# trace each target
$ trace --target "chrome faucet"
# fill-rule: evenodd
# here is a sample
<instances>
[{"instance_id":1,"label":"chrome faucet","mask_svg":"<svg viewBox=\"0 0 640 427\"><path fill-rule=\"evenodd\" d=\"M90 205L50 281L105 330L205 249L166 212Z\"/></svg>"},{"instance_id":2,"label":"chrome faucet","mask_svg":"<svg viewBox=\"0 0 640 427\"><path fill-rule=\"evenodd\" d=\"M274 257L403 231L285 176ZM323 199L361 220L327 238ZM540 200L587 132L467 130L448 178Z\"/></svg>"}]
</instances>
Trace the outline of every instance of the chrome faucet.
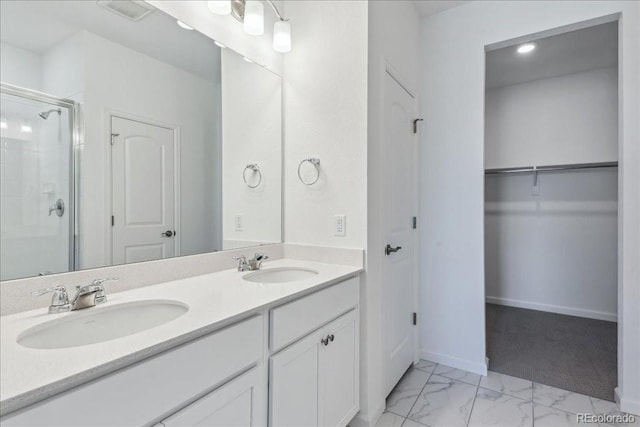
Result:
<instances>
[{"instance_id":1,"label":"chrome faucet","mask_svg":"<svg viewBox=\"0 0 640 427\"><path fill-rule=\"evenodd\" d=\"M247 260L246 256L240 256L234 259L239 262L238 269L239 272L259 270L261 266L263 261L269 258L267 255L256 253L252 259Z\"/></svg>"},{"instance_id":2,"label":"chrome faucet","mask_svg":"<svg viewBox=\"0 0 640 427\"><path fill-rule=\"evenodd\" d=\"M118 278L108 278L106 279L94 279L90 285L76 286L76 294L73 299L69 299L68 293L65 287L57 285L52 287L39 290L32 292L33 295L42 295L53 292L52 302L49 308L49 313L57 313L77 310L94 306L106 302L107 299L103 283L107 281L114 281Z\"/></svg>"},{"instance_id":3,"label":"chrome faucet","mask_svg":"<svg viewBox=\"0 0 640 427\"><path fill-rule=\"evenodd\" d=\"M71 311L77 310L94 306L98 304L106 303L107 299L103 283L110 281L117 281L117 278L108 278L104 279L94 279L91 284L82 286L76 286L76 295L70 303L71 305Z\"/></svg>"}]
</instances>

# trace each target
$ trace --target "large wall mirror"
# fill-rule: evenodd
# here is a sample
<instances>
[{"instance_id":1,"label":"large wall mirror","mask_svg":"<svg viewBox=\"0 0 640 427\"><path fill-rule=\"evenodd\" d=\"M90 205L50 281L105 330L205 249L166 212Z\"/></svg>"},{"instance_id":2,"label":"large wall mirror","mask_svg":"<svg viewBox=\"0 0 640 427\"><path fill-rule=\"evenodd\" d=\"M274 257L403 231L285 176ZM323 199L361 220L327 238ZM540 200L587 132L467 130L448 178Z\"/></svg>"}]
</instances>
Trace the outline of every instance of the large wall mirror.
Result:
<instances>
[{"instance_id":1,"label":"large wall mirror","mask_svg":"<svg viewBox=\"0 0 640 427\"><path fill-rule=\"evenodd\" d=\"M1 280L5 280L280 242L282 237L282 158L281 77L206 37L151 6L137 2L26 0L0 2L1 63Z\"/></svg>"}]
</instances>

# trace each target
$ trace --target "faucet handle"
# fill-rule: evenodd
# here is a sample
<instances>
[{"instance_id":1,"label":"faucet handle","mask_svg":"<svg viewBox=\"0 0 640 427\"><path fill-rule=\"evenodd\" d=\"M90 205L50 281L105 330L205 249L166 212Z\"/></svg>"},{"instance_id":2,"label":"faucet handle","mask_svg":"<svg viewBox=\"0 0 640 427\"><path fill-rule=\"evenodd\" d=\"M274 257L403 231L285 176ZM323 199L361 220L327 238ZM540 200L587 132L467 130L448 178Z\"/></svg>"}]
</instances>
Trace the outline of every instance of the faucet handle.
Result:
<instances>
[{"instance_id":1,"label":"faucet handle","mask_svg":"<svg viewBox=\"0 0 640 427\"><path fill-rule=\"evenodd\" d=\"M269 258L268 256L261 253L255 253L254 258L257 261L261 261Z\"/></svg>"},{"instance_id":2,"label":"faucet handle","mask_svg":"<svg viewBox=\"0 0 640 427\"><path fill-rule=\"evenodd\" d=\"M95 286L99 286L106 282L111 281L119 281L119 278L115 277L111 278L102 278L94 279L91 284Z\"/></svg>"},{"instance_id":3,"label":"faucet handle","mask_svg":"<svg viewBox=\"0 0 640 427\"><path fill-rule=\"evenodd\" d=\"M37 296L46 295L44 294L53 293L51 304L49 308L49 313L57 313L65 311L69 311L70 305L67 291L65 287L58 285L54 285L54 286L47 288L37 290L32 292L32 295Z\"/></svg>"},{"instance_id":4,"label":"faucet handle","mask_svg":"<svg viewBox=\"0 0 640 427\"><path fill-rule=\"evenodd\" d=\"M54 286L33 291L30 293L34 296L39 296L44 295L48 293L53 293L60 292L67 293L66 288L60 285L54 285Z\"/></svg>"}]
</instances>

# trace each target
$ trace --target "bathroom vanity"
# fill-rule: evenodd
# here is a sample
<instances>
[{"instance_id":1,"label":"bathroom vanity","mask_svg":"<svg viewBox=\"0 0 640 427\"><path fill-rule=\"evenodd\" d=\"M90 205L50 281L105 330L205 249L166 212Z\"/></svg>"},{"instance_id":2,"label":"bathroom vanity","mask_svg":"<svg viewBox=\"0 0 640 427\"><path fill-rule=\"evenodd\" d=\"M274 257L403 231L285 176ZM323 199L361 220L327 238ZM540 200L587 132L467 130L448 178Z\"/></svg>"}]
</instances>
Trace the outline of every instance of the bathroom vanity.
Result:
<instances>
[{"instance_id":1,"label":"bathroom vanity","mask_svg":"<svg viewBox=\"0 0 640 427\"><path fill-rule=\"evenodd\" d=\"M261 282L251 278L256 272L241 273L233 269L108 295L109 301L101 306L73 312L50 315L41 309L4 316L2 324L2 364L12 370L2 372L2 424L7 427L21 425L112 426L137 425L176 426L200 425L215 426L306 425L345 426L359 410L359 267L282 259L270 262L266 269L260 270ZM115 310L127 304L152 305L160 302L178 304L187 308L183 314L163 324L125 336L83 346L62 340L61 347L23 339L49 322L63 323L86 318L107 318L107 314L97 317L92 312ZM309 273L300 279L281 282L304 272Z\"/></svg>"}]
</instances>

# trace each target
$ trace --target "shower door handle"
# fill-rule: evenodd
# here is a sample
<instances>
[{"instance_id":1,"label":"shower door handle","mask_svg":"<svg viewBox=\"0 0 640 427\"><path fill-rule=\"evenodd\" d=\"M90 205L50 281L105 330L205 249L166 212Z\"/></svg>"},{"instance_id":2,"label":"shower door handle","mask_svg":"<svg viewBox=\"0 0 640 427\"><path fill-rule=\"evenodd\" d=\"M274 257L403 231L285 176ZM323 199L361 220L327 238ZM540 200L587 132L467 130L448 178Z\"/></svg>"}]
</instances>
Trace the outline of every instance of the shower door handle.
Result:
<instances>
[{"instance_id":1,"label":"shower door handle","mask_svg":"<svg viewBox=\"0 0 640 427\"><path fill-rule=\"evenodd\" d=\"M49 209L49 217L54 211L58 217L62 217L65 211L65 205L62 199L58 199Z\"/></svg>"}]
</instances>

